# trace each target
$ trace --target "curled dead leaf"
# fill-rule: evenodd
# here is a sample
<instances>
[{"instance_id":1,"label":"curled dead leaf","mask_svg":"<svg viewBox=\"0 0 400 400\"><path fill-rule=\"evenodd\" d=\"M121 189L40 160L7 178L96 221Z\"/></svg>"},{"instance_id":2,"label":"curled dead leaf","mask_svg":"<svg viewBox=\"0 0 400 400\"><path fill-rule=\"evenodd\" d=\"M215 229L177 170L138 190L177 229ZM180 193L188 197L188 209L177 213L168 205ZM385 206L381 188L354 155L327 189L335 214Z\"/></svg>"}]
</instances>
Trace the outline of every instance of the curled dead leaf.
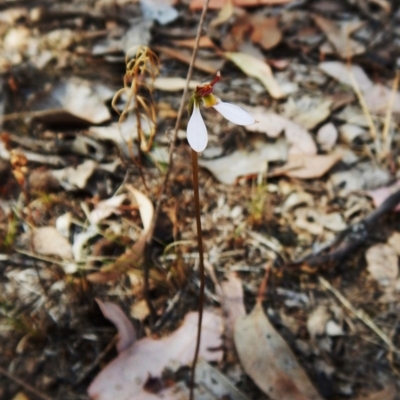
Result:
<instances>
[{"instance_id":1,"label":"curled dead leaf","mask_svg":"<svg viewBox=\"0 0 400 400\"><path fill-rule=\"evenodd\" d=\"M111 321L116 327L118 331L119 338L117 343L117 347L118 353L126 349L134 343L136 339L136 332L131 321L127 317L119 305L109 302L104 302L97 298L95 300L99 306L105 318Z\"/></svg>"}]
</instances>

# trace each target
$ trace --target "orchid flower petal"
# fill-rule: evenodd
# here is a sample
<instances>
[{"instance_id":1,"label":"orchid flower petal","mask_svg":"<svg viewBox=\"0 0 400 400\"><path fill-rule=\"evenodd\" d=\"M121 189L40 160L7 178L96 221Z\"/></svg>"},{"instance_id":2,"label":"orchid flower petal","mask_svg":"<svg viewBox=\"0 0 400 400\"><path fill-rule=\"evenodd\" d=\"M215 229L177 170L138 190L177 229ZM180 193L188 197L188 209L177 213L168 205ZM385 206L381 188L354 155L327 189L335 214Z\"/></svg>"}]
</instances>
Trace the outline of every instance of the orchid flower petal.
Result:
<instances>
[{"instance_id":1,"label":"orchid flower petal","mask_svg":"<svg viewBox=\"0 0 400 400\"><path fill-rule=\"evenodd\" d=\"M220 101L220 102L212 107L217 110L222 116L231 122L238 125L250 125L256 122L255 120L248 112L237 106L232 104Z\"/></svg>"},{"instance_id":2,"label":"orchid flower petal","mask_svg":"<svg viewBox=\"0 0 400 400\"><path fill-rule=\"evenodd\" d=\"M187 127L187 139L191 148L197 152L202 152L206 148L208 140L208 135L206 126L200 112L200 109L198 105L194 105L192 114L189 120Z\"/></svg>"}]
</instances>

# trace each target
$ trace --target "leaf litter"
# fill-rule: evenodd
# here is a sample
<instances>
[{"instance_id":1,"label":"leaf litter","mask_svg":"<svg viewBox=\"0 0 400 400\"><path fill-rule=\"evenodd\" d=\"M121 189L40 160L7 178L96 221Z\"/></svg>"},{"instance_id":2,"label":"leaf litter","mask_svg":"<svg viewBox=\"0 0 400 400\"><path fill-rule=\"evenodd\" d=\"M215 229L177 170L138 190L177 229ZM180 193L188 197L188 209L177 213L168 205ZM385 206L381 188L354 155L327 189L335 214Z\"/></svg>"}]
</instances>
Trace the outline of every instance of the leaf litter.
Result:
<instances>
[{"instance_id":1,"label":"leaf litter","mask_svg":"<svg viewBox=\"0 0 400 400\"><path fill-rule=\"evenodd\" d=\"M398 191L398 77L395 72L398 7L396 1L314 2L235 0L212 0L208 12L190 87L192 91L220 70L223 77L215 94L246 109L259 123L241 129L204 112L211 145L200 158L200 180L205 249L211 268L207 268L206 302L219 328L204 335L206 358L198 364L196 399L261 399L270 394L269 378L278 389L281 376L287 384L278 397L296 398L287 388L309 387L305 398L392 399L396 394L398 355L396 306L400 298L398 270L398 215L385 209ZM14 378L29 382L52 398L88 398L88 382L102 383L101 397L118 389L129 398L188 398L187 373L193 358L193 337L183 357L178 351L182 342L176 335L196 314L198 279L188 148L184 131L188 116L184 112L166 195L161 195L162 180L169 163L168 148L194 44L201 2L100 0L90 4L5 4L0 12L0 88L0 205L1 323L2 367L10 375L0 374L0 398L14 398L26 390ZM120 123L114 110L124 111L128 91L111 107L111 98L122 84L125 58L135 54L132 46L147 45L159 58L160 75L152 82L141 78L138 94L155 109L154 118L137 118L134 101L126 119ZM274 261L264 309L253 301L265 266L265 262ZM119 355L113 354L115 332L100 314L95 298L101 302L105 317L120 325ZM153 311L145 298L143 262L151 263L148 291ZM153 237L148 237L158 198L163 197ZM368 217L376 213L382 216L370 229ZM124 86L131 89L135 76L127 74ZM144 257L145 243L151 241L151 258ZM319 275L329 280L335 292L320 283ZM151 377L145 374L147 363L152 369Z\"/></svg>"}]
</instances>

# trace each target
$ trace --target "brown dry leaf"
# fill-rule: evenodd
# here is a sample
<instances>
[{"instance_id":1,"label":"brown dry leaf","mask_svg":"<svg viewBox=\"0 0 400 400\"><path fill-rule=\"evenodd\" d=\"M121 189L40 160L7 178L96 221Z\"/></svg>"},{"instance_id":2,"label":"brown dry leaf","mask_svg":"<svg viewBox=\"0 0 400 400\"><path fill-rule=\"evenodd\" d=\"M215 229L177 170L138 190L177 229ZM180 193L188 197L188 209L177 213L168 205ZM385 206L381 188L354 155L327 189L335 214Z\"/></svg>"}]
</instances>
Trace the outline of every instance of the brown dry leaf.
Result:
<instances>
[{"instance_id":1,"label":"brown dry leaf","mask_svg":"<svg viewBox=\"0 0 400 400\"><path fill-rule=\"evenodd\" d=\"M322 400L322 399L297 361L295 356L287 344L271 324L265 315L261 304L257 303L253 310L249 315L239 318L235 325L234 339L237 351L242 365L245 371L263 392L269 396L272 400Z\"/></svg>"},{"instance_id":2,"label":"brown dry leaf","mask_svg":"<svg viewBox=\"0 0 400 400\"><path fill-rule=\"evenodd\" d=\"M104 302L97 298L95 300L99 306L104 317L111 321L116 327L118 331L119 338L116 346L118 351L121 352L126 349L134 343L137 337L136 332L133 325L122 310L119 305L109 302Z\"/></svg>"},{"instance_id":3,"label":"brown dry leaf","mask_svg":"<svg viewBox=\"0 0 400 400\"><path fill-rule=\"evenodd\" d=\"M265 5L278 5L285 4L295 1L293 0L233 0L233 4L238 7L249 7ZM221 9L225 5L228 0L210 0L208 8L211 9ZM204 2L203 0L192 0L190 4L190 10L199 10L203 8Z\"/></svg>"},{"instance_id":4,"label":"brown dry leaf","mask_svg":"<svg viewBox=\"0 0 400 400\"><path fill-rule=\"evenodd\" d=\"M199 165L207 169L221 182L225 184L234 184L239 177L249 175L258 174L265 171L268 161L285 161L287 157L287 146L285 140L280 139L273 143L268 143L263 140L252 140L252 151L238 150L226 156L214 159L199 159Z\"/></svg>"},{"instance_id":5,"label":"brown dry leaf","mask_svg":"<svg viewBox=\"0 0 400 400\"><path fill-rule=\"evenodd\" d=\"M155 378L160 377L166 366L174 370L181 366L190 365L193 360L197 332L198 312L190 312L185 317L182 325L170 335L164 338L157 340L150 338L145 338L137 341L127 349L121 352L118 357L105 367L90 385L88 392L92 399L101 400L127 400L133 398L143 400L153 400L162 398L162 392L157 395L146 392L143 387L149 377ZM221 350L211 351L221 347L222 322L221 317L206 310L203 315L202 332L202 338L199 356L205 360L217 362L221 360L223 354Z\"/></svg>"},{"instance_id":6,"label":"brown dry leaf","mask_svg":"<svg viewBox=\"0 0 400 400\"><path fill-rule=\"evenodd\" d=\"M339 161L340 161L342 157L338 152L325 155L317 155L295 154L290 154L286 165L279 169L273 171L273 176L281 175L285 175L289 177L305 179L313 179L322 177L326 173Z\"/></svg>"},{"instance_id":7,"label":"brown dry leaf","mask_svg":"<svg viewBox=\"0 0 400 400\"><path fill-rule=\"evenodd\" d=\"M245 41L248 37L251 30L251 25L248 14L245 14L240 16L240 17L236 19L234 24L228 33L223 38L221 42L221 47L226 51L230 52L234 52L238 50L243 45Z\"/></svg>"},{"instance_id":8,"label":"brown dry leaf","mask_svg":"<svg viewBox=\"0 0 400 400\"><path fill-rule=\"evenodd\" d=\"M254 78L258 79L264 86L268 92L273 98L278 99L285 97L285 94L277 82L274 77L271 69L266 62L248 54L237 52L225 52L225 57L231 61L247 75Z\"/></svg>"},{"instance_id":9,"label":"brown dry leaf","mask_svg":"<svg viewBox=\"0 0 400 400\"><path fill-rule=\"evenodd\" d=\"M342 27L338 26L335 22L329 20L318 15L313 15L312 17L314 21L327 37L329 41L335 48L339 56L345 59L364 53L366 49L364 45L350 38L351 33L360 28L364 25L364 22L358 22L357 26L350 27Z\"/></svg>"},{"instance_id":10,"label":"brown dry leaf","mask_svg":"<svg viewBox=\"0 0 400 400\"><path fill-rule=\"evenodd\" d=\"M267 112L264 107L247 107L246 109L259 123L244 127L249 131L266 133L270 138L278 137L283 131L289 145L289 154L317 154L317 148L311 135L303 128L299 125L280 115Z\"/></svg>"},{"instance_id":11,"label":"brown dry leaf","mask_svg":"<svg viewBox=\"0 0 400 400\"><path fill-rule=\"evenodd\" d=\"M179 46L186 47L192 49L195 45L196 39L194 38L189 38L191 39L174 40L171 42L177 46ZM212 40L207 36L201 36L199 42L199 48L214 48L216 47Z\"/></svg>"},{"instance_id":12,"label":"brown dry leaf","mask_svg":"<svg viewBox=\"0 0 400 400\"><path fill-rule=\"evenodd\" d=\"M276 46L281 42L282 38L282 33L278 25L280 18L278 17L271 17L267 18L258 14L254 14L250 19L253 29L251 36L251 40L255 43L259 44L266 50L271 49Z\"/></svg>"},{"instance_id":13,"label":"brown dry leaf","mask_svg":"<svg viewBox=\"0 0 400 400\"><path fill-rule=\"evenodd\" d=\"M382 286L388 286L392 284L398 276L398 258L396 250L389 245L385 244L378 244L369 248L366 253L367 268L369 272L376 281Z\"/></svg>"},{"instance_id":14,"label":"brown dry leaf","mask_svg":"<svg viewBox=\"0 0 400 400\"><path fill-rule=\"evenodd\" d=\"M374 393L364 396L360 396L355 399L356 400L395 400L397 395L397 390L395 386L394 385L390 385L384 389Z\"/></svg>"},{"instance_id":15,"label":"brown dry leaf","mask_svg":"<svg viewBox=\"0 0 400 400\"><path fill-rule=\"evenodd\" d=\"M30 400L30 399L26 394L22 392L18 392L11 400Z\"/></svg>"},{"instance_id":16,"label":"brown dry leaf","mask_svg":"<svg viewBox=\"0 0 400 400\"><path fill-rule=\"evenodd\" d=\"M158 51L162 53L167 56L174 58L180 61L189 65L191 60L191 52L188 52L181 50L163 46L154 46L154 50ZM215 60L214 62L210 60L204 61L206 60L196 59L195 64L194 62L194 67L209 74L214 75L223 68L224 60Z\"/></svg>"},{"instance_id":17,"label":"brown dry leaf","mask_svg":"<svg viewBox=\"0 0 400 400\"><path fill-rule=\"evenodd\" d=\"M64 259L73 259L72 247L68 240L60 233L58 231L55 227L47 226L33 229L32 236L33 248L35 252L44 255L49 255L58 256Z\"/></svg>"}]
</instances>

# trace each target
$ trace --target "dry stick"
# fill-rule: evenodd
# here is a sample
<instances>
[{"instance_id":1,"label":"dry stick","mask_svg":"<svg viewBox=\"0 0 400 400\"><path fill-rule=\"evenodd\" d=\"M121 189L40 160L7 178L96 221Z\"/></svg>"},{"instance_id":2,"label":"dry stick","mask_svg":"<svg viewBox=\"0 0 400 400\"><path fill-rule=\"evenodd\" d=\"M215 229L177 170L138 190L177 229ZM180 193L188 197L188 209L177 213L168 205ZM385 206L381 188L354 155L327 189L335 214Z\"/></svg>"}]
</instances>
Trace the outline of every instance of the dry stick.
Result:
<instances>
[{"instance_id":1,"label":"dry stick","mask_svg":"<svg viewBox=\"0 0 400 400\"><path fill-rule=\"evenodd\" d=\"M195 43L186 79L186 84L182 96L175 126L169 152L168 168L165 174L153 217L147 235L144 252L143 274L144 278L143 293L150 311L153 320L155 316L155 311L149 297L149 275L151 256L151 245L158 217L160 213L161 207L166 191L170 173L172 169L173 161L173 155L175 150L175 146L179 128L186 102L186 98L190 81L192 74L197 53L202 30L204 23L206 13L208 8L209 0L205 0L201 16L199 22Z\"/></svg>"},{"instance_id":2,"label":"dry stick","mask_svg":"<svg viewBox=\"0 0 400 400\"><path fill-rule=\"evenodd\" d=\"M191 151L192 159L193 187L195 206L196 223L199 259L200 285L199 302L198 313L199 311L196 345L191 371L190 394L189 399L194 400L195 371L200 347L201 335L201 329L203 313L204 303L205 275L204 258L200 212L199 181L198 174L198 154L193 150Z\"/></svg>"},{"instance_id":3,"label":"dry stick","mask_svg":"<svg viewBox=\"0 0 400 400\"><path fill-rule=\"evenodd\" d=\"M376 149L378 154L380 153L381 147L380 139L377 132L374 122L364 97L361 91L353 73L349 67L349 77L354 91L359 102L363 112L367 120L370 131L371 136L375 143Z\"/></svg>"},{"instance_id":4,"label":"dry stick","mask_svg":"<svg viewBox=\"0 0 400 400\"><path fill-rule=\"evenodd\" d=\"M298 265L305 262L311 266L325 265L332 262L337 262L341 260L360 245L365 242L371 229L378 223L381 217L394 209L400 202L400 189L399 189L388 197L380 206L380 207L374 210L361 221L347 228L338 234L329 246L325 247L318 252L307 256L295 262L294 265ZM326 254L322 254L320 253L330 247L332 250Z\"/></svg>"},{"instance_id":5,"label":"dry stick","mask_svg":"<svg viewBox=\"0 0 400 400\"><path fill-rule=\"evenodd\" d=\"M395 76L392 87L392 91L388 106L387 107L382 134L383 148L383 152L381 155L382 158L386 156L389 153L391 144L391 136L389 132L390 130L390 125L392 114L393 107L397 91L399 84L400 74L397 69Z\"/></svg>"},{"instance_id":6,"label":"dry stick","mask_svg":"<svg viewBox=\"0 0 400 400\"><path fill-rule=\"evenodd\" d=\"M45 400L52 400L51 398L44 394L40 392L32 386L28 384L19 378L16 377L3 368L1 366L0 368L0 374L2 374L14 382L18 385L24 388L25 390L30 392L39 398Z\"/></svg>"}]
</instances>

